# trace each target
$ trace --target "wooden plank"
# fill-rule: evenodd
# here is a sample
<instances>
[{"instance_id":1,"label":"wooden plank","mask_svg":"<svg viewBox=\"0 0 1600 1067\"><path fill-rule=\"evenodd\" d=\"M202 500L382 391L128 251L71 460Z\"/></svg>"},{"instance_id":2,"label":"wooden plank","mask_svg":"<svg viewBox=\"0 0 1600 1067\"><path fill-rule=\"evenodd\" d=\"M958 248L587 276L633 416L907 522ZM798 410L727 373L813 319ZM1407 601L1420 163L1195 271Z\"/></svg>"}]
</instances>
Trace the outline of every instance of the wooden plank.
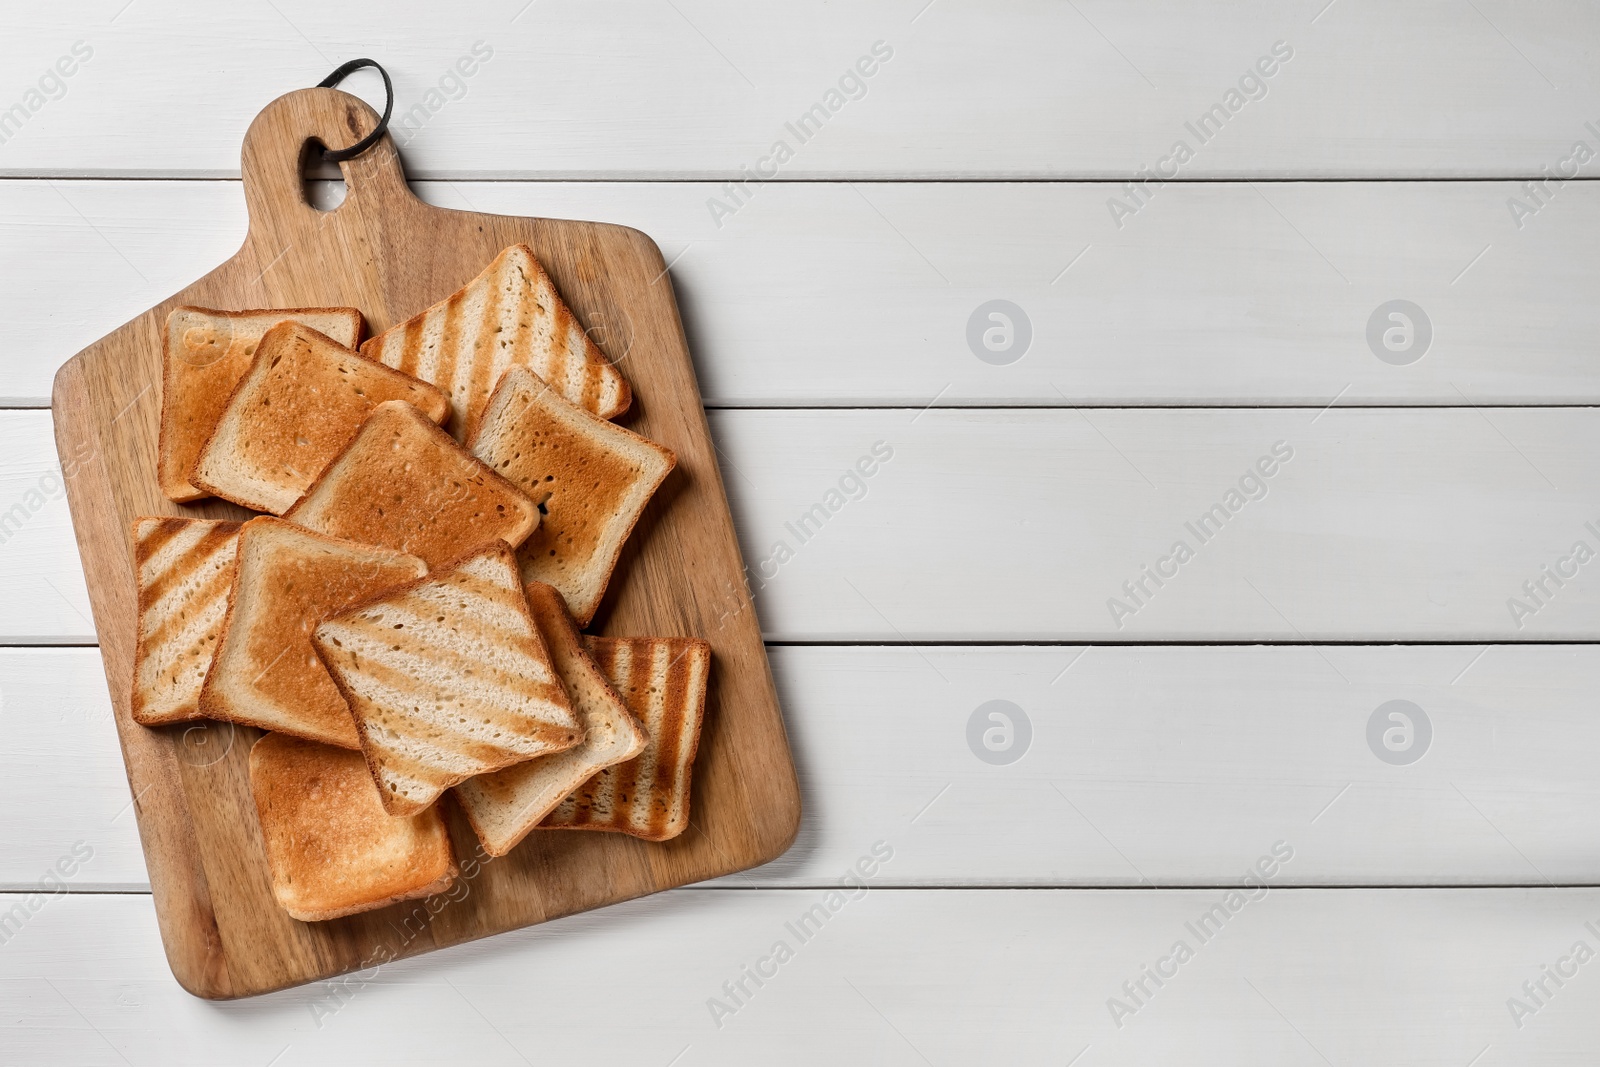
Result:
<instances>
[{"instance_id":1,"label":"wooden plank","mask_svg":"<svg viewBox=\"0 0 1600 1067\"><path fill-rule=\"evenodd\" d=\"M66 504L63 466L50 442L51 422L48 411L6 411L0 417L0 500L0 588L5 589L11 609L0 613L0 642L15 644L93 643L95 638L82 571L74 559L71 521Z\"/></svg>"},{"instance_id":2,"label":"wooden plank","mask_svg":"<svg viewBox=\"0 0 1600 1067\"><path fill-rule=\"evenodd\" d=\"M446 27L372 2L332 6L301 0L200 11L158 3L97 0L83 8L30 10L0 48L0 65L13 73L4 103L26 103L33 111L2 147L6 174L236 175L238 138L256 111L282 92L313 84L341 61L376 50L396 78L396 123L416 174L432 177L732 178L758 166L780 137L792 150L778 177L1126 177L1167 157L1181 138L1193 156L1178 172L1189 177L1533 175L1557 162L1600 109L1588 55L1600 32L1600 14L1580 0L1479 2L1477 10L1441 0L1397 6L1345 1L1338 5L1114 3L983 5L884 0L842 6L811 2L757 10L730 0L616 3L599 20L584 6L462 3ZM828 117L803 139L787 129L817 104ZM62 58L76 73L26 94ZM841 79L864 57L871 77L842 84ZM1213 106L1224 109L1208 131L1189 132ZM382 48L373 50L372 26L383 25ZM374 99L377 80L359 86Z\"/></svg>"},{"instance_id":3,"label":"wooden plank","mask_svg":"<svg viewBox=\"0 0 1600 1067\"><path fill-rule=\"evenodd\" d=\"M72 358L56 376L52 404L57 451L74 469L65 480L166 947L184 988L211 999L248 996L352 970L374 954L409 955L754 866L782 853L800 821L798 791L759 629L743 585L737 541L683 333L660 253L644 234L623 227L443 211L413 197L388 138L342 167L351 193L338 211L319 211L305 202L297 170L308 139L343 148L377 125L378 116L353 96L320 87L284 96L260 113L244 140L250 235L241 251L208 275ZM133 723L128 708L136 608L128 530L136 515L242 515L244 510L215 500L184 508L166 501L155 479L161 326L174 306L357 306L373 330L383 330L458 290L506 247L520 242L535 250L581 319L621 304L631 307L638 351L628 370L639 401L629 422L676 453L673 487L651 502L625 572L610 586L607 613L595 630L705 637L716 662L706 696L708 725L700 732L695 832L652 847L617 834L578 834L535 842L485 875L440 911L423 910L419 930L402 930L414 904L317 924L298 923L276 906L253 820L246 744L196 750L180 726L153 732ZM463 854L472 831L458 818L452 830ZM252 742L257 731L241 727L225 735Z\"/></svg>"},{"instance_id":4,"label":"wooden plank","mask_svg":"<svg viewBox=\"0 0 1600 1067\"><path fill-rule=\"evenodd\" d=\"M1575 568L1570 552L1580 539L1596 551L1600 478L1586 458L1600 448L1600 409L1582 408L1333 409L1328 410L718 411L711 418L764 633L772 641L1523 641L1600 639L1600 607L1586 566L1558 587L1542 567ZM92 631L50 587L72 596L80 581L60 500L50 500L9 545L0 545L0 576L38 602L43 622L21 613L6 620L18 640L92 640ZM4 481L15 501L49 461L44 413L2 412L0 420L17 461ZM1188 526L1231 497L1247 474L1282 441L1295 457L1275 467L1263 499L1249 501L1203 544ZM1142 571L1169 558L1181 538L1194 555L1159 589ZM866 460L865 497L846 474ZM726 620L740 614L732 599L711 613ZM878 463L870 450L880 441L894 458ZM812 508L843 502L824 522ZM1122 585L1143 581L1138 602Z\"/></svg>"},{"instance_id":5,"label":"wooden plank","mask_svg":"<svg viewBox=\"0 0 1600 1067\"><path fill-rule=\"evenodd\" d=\"M1493 646L846 648L778 647L771 654L807 804L798 843L777 862L713 883L731 888L841 885L861 842L892 836L898 850L891 881L897 885L1216 885L1237 877L1240 858L1264 840L1291 839L1298 853L1278 879L1292 885L1563 884L1600 882L1600 853L1593 841L1600 800L1589 759L1600 743L1591 697L1600 684L1600 646L1499 645ZM0 651L0 810L29 810L69 764L76 777L71 792L0 830L0 890L32 882L77 840L95 849L72 888L145 889L145 872L95 650ZM1427 717L1427 738L1412 737L1413 764L1390 764L1377 756L1366 731L1375 713L1395 699L1411 702ZM1013 763L986 763L967 732L974 717ZM1006 748L1005 723L978 709L1006 701L1014 731Z\"/></svg>"},{"instance_id":6,"label":"wooden plank","mask_svg":"<svg viewBox=\"0 0 1600 1067\"><path fill-rule=\"evenodd\" d=\"M1600 800L1589 757L1600 736L1590 708L1600 661L1594 646L1498 646L1489 647L785 648L774 651L809 812L796 848L749 879L723 878L721 885L835 884L851 862L856 842L884 837L897 841L896 885L1227 885L1258 842L1287 839L1298 852L1280 876L1294 885L1564 883L1600 882L1600 853L1592 835ZM1390 764L1369 747L1369 721L1397 699L1423 732Z\"/></svg>"},{"instance_id":7,"label":"wooden plank","mask_svg":"<svg viewBox=\"0 0 1600 1067\"><path fill-rule=\"evenodd\" d=\"M1590 356L1600 311L1585 295L1600 287L1600 255L1585 236L1600 227L1600 185L1570 183L1533 217L1514 218L1507 204L1533 202L1511 183L1408 183L1192 184L1166 190L1118 230L1105 207L1116 186L1041 183L789 184L771 188L719 228L704 207L718 187L699 183L507 183L420 183L423 198L450 208L612 221L642 229L660 243L687 308L692 345L708 405L852 406L862 404L1322 404L1600 403L1600 369ZM13 254L0 259L0 316L14 325L0 386L4 403L43 404L56 366L69 354L210 269L238 247L246 222L237 182L0 182L0 240ZM1031 339L1016 362L997 366L977 358L966 331L979 307L996 298L1011 301L1026 317ZM1376 309L1398 298L1422 307L1431 337L1415 362L1396 366L1377 357L1366 334ZM629 324L618 321L613 336L631 337Z\"/></svg>"},{"instance_id":8,"label":"wooden plank","mask_svg":"<svg viewBox=\"0 0 1600 1067\"><path fill-rule=\"evenodd\" d=\"M1590 530L1600 479L1587 459L1600 445L1600 411L1590 408L1243 410L721 412L714 420L766 634L778 641L1350 641L1595 639L1600 633L1600 605L1592 580L1570 555L1580 538L1594 555L1600 536ZM1568 570L1564 586L1542 576L1544 565ZM1522 586L1545 581L1543 596Z\"/></svg>"},{"instance_id":9,"label":"wooden plank","mask_svg":"<svg viewBox=\"0 0 1600 1067\"><path fill-rule=\"evenodd\" d=\"M1240 906L1204 944L1188 928L1225 897L1221 891L867 891L857 899L837 898L837 910L802 944L788 926L830 899L818 890L723 893L681 890L378 970L347 982L305 987L247 1005L207 1006L182 993L165 972L148 897L130 896L50 898L0 953L0 995L6 1045L19 1062L211 1064L219 1061L296 1064L609 1061L689 1065L839 1061L909 1065L977 1063L1132 1065L1181 1061L1195 1063L1348 1064L1587 1063L1600 1032L1600 985L1569 954L1580 941L1594 954L1600 891L1592 890L1278 890ZM1107 1004L1152 966L1170 973L1117 1028ZM742 979L750 995L717 1028L708 1000L734 1005L722 985ZM588 1026L598 988L629 1008ZM1530 1007L1519 1030L1507 1003L1514 996ZM1541 981L1546 993L1534 1009L1522 985ZM1176 968L1169 952L1182 939L1192 954ZM774 968L773 946L783 939L793 955ZM1542 975L1542 965L1569 971L1560 986ZM760 965L769 975L758 988L742 971Z\"/></svg>"},{"instance_id":10,"label":"wooden plank","mask_svg":"<svg viewBox=\"0 0 1600 1067\"><path fill-rule=\"evenodd\" d=\"M92 853L70 880L72 890L149 890L128 783L119 747L98 649L0 649L0 780L7 810L31 812L29 817L10 820L0 835L0 886L19 888L36 882L80 841Z\"/></svg>"}]
</instances>

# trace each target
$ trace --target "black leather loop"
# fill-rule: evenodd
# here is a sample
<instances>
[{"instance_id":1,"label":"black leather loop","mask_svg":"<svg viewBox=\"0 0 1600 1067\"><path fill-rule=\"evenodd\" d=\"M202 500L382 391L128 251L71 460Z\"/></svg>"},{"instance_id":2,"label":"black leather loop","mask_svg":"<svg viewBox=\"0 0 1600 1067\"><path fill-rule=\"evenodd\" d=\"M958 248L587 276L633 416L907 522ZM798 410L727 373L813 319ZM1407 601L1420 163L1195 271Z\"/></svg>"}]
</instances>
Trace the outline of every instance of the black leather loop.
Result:
<instances>
[{"instance_id":1,"label":"black leather loop","mask_svg":"<svg viewBox=\"0 0 1600 1067\"><path fill-rule=\"evenodd\" d=\"M327 162L337 163L353 158L370 148L382 138L390 121L394 99L393 87L389 76L384 68L373 59L361 58L345 62L319 83L317 87L334 87L353 71L367 67L375 68L383 78L386 92L385 108L374 130L355 144L347 148L335 150L331 149L325 151L323 157Z\"/></svg>"}]
</instances>

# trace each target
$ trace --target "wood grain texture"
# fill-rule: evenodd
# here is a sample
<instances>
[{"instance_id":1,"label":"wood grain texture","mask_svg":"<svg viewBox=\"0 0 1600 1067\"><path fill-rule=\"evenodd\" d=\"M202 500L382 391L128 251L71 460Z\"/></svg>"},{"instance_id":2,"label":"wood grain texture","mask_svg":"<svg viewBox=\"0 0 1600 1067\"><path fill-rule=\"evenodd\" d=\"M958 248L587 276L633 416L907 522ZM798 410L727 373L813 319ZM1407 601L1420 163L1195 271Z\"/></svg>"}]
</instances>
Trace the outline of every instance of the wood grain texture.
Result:
<instances>
[{"instance_id":1,"label":"wood grain texture","mask_svg":"<svg viewBox=\"0 0 1600 1067\"><path fill-rule=\"evenodd\" d=\"M1463 646L827 647L776 647L770 654L800 774L806 812L797 842L779 860L711 883L730 890L842 884L864 841L892 836L897 848L891 882L918 886L1167 886L1223 884L1237 875L1238 857L1282 835L1302 846L1280 881L1300 886L1600 883L1600 854L1593 832L1600 810L1591 754L1600 749L1600 719L1591 710L1600 681L1600 645ZM97 653L87 650L0 650L0 684L8 713L0 717L0 809L33 812L0 825L0 891L31 884L78 840L96 851L71 888L141 891L148 886ZM1434 735L1422 760L1404 767L1382 763L1367 746L1366 724L1377 707L1393 699L1411 700L1428 714ZM1028 716L1033 734L1022 760L1002 767L982 763L967 746L967 723L980 704L1010 700ZM69 761L78 769L74 788L36 805Z\"/></svg>"},{"instance_id":2,"label":"wood grain texture","mask_svg":"<svg viewBox=\"0 0 1600 1067\"><path fill-rule=\"evenodd\" d=\"M1600 985L1585 965L1517 1029L1506 1003L1582 940L1595 949L1600 893L1594 889L1277 890L1247 905L1204 945L1185 928L1225 896L1220 890L874 890L849 901L804 945L785 927L827 898L820 889L730 893L683 889L246 1004L209 1005L184 996L163 973L149 901L138 896L52 898L0 953L0 988L8 992L7 1049L19 1063L211 1065L287 1063L315 1067L379 1062L404 1067L468 1061L493 1067L612 1062L677 1067L859 1063L900 1067L988 1064L1091 1067L1148 1067L1152 1064L1457 1067L1586 1067L1600 1038ZM1134 1014L1117 1027L1106 1002L1167 954L1181 938L1195 954ZM770 976L720 1028L706 1003L764 957ZM590 1022L597 987L630 1006L600 1027ZM780 937L797 951L772 976L770 952ZM1265 841L1238 859L1247 864L1272 843ZM22 898L0 895L0 914Z\"/></svg>"},{"instance_id":3,"label":"wood grain texture","mask_svg":"<svg viewBox=\"0 0 1600 1067\"><path fill-rule=\"evenodd\" d=\"M1600 31L1600 12L1582 0L1422 1L1398 5L1352 0L1287 4L1272 0L1021 1L1000 6L924 0L871 0L843 5L817 0L755 6L735 0L618 0L600 6L461 0L443 24L425 0L326 4L303 0L197 8L171 0L90 0L82 5L30 7L0 45L0 68L12 71L7 105L78 40L95 50L61 95L33 114L0 155L1 174L218 175L237 174L236 136L266 98L315 81L343 60L371 54L387 65L396 82L396 124L418 177L738 178L784 136L796 150L780 178L1130 177L1139 166L1154 166L1181 136L1197 149L1185 177L1308 177L1530 176L1555 163L1600 109L1589 46ZM881 39L894 55L802 145L786 130ZM1295 52L1205 145L1184 129L1227 94L1279 40ZM443 81L479 42L493 54L466 77ZM204 122L192 108L196 56L204 56ZM366 73L351 81L366 96L380 90Z\"/></svg>"},{"instance_id":4,"label":"wood grain texture","mask_svg":"<svg viewBox=\"0 0 1600 1067\"><path fill-rule=\"evenodd\" d=\"M736 870L780 854L793 837L799 816L797 787L767 666L693 374L660 253L644 234L614 226L449 212L429 207L411 195L390 140L341 168L351 193L337 211L319 212L304 201L300 177L303 148L310 138L335 147L352 143L377 121L372 109L342 92L315 89L289 93L264 109L245 137L242 170L251 226L243 248L227 263L75 357L57 375L53 399L58 450L73 465L67 486L169 961L184 988L210 999L245 996L356 969L378 955L409 955ZM272 905L246 778L246 754L254 731L157 732L131 725L126 706L133 631L133 589L127 531L129 519L143 513L234 515L238 510L213 502L184 510L161 499L153 476L160 324L177 303L230 307L339 305L359 307L378 331L459 287L507 244L529 243L580 315L626 307L640 331L625 369L640 398L629 424L679 453L679 473L652 505L600 617L605 632L683 634L707 637L717 652L711 706L696 778L696 820L691 832L662 848L596 834L583 840L539 841L463 882L466 893L431 916L403 906L326 924L298 924ZM452 822L458 853L471 853L471 833L458 817Z\"/></svg>"},{"instance_id":5,"label":"wood grain texture","mask_svg":"<svg viewBox=\"0 0 1600 1067\"><path fill-rule=\"evenodd\" d=\"M1415 182L1197 183L1166 189L1118 230L1104 206L1119 187L1100 183L789 183L770 187L719 228L704 208L719 187L708 183L420 182L418 195L441 206L495 213L606 220L643 229L660 244L685 315L707 406L977 405L1326 404L1594 403L1600 400L1600 363L1590 357L1600 309L1584 295L1600 287L1600 182L1569 183L1520 227L1506 205L1528 197L1514 182ZM0 366L0 396L8 403L41 404L67 343L84 345L229 254L245 231L245 210L235 182L7 182L0 192L0 318L10 323L7 359ZM1367 346L1366 325L1378 305L1401 297L1421 305L1433 326L1431 346L1419 361L1399 367L1380 361ZM968 346L967 322L979 305L996 297L1011 300L1029 316L1033 337L1025 356L1008 366L983 364ZM626 321L606 324L614 355L629 334ZM74 281L88 275L105 281L87 290Z\"/></svg>"}]
</instances>

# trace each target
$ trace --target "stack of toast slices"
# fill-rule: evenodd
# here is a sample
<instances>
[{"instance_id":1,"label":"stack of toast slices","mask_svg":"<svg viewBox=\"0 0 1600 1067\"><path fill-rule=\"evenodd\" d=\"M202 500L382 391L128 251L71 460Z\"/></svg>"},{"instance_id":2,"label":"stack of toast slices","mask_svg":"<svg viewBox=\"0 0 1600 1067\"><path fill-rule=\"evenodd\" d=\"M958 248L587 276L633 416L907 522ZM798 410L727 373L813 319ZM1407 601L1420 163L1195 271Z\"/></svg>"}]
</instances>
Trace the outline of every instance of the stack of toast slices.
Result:
<instances>
[{"instance_id":1,"label":"stack of toast slices","mask_svg":"<svg viewBox=\"0 0 1600 1067\"><path fill-rule=\"evenodd\" d=\"M265 862L278 905L302 922L333 919L448 890L459 871L441 802L450 793L489 857L505 856L536 831L583 828L666 842L688 826L691 772L706 706L711 646L692 636L597 637L581 632L593 622L626 544L677 461L672 451L612 422L631 406L631 388L570 312L530 248L513 245L457 292L364 343L358 308L175 309L166 323L157 472L164 495L179 505L219 496L258 514L241 522L167 514L135 519L131 539L138 608L131 716L151 729L207 718L266 730L249 752L249 769Z\"/></svg>"}]
</instances>

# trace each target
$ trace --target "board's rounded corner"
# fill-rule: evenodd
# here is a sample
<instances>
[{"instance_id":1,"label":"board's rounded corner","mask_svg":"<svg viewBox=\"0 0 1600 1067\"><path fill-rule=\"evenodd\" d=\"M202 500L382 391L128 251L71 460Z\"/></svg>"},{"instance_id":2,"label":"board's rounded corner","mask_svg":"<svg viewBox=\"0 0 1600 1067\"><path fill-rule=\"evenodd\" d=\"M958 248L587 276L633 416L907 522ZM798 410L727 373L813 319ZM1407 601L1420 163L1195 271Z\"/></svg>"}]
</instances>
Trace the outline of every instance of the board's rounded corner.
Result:
<instances>
[{"instance_id":1,"label":"board's rounded corner","mask_svg":"<svg viewBox=\"0 0 1600 1067\"><path fill-rule=\"evenodd\" d=\"M64 394L76 385L80 379L83 354L81 352L69 359L58 368L52 378L51 397L51 409L54 414L59 411L64 401Z\"/></svg>"},{"instance_id":2,"label":"board's rounded corner","mask_svg":"<svg viewBox=\"0 0 1600 1067\"><path fill-rule=\"evenodd\" d=\"M235 1000L247 994L234 990L224 977L219 981L215 970L202 963L186 960L181 961L174 953L172 948L163 937L163 947L169 969L178 985L187 993L198 999L215 1002Z\"/></svg>"},{"instance_id":3,"label":"board's rounded corner","mask_svg":"<svg viewBox=\"0 0 1600 1067\"><path fill-rule=\"evenodd\" d=\"M600 223L605 227L635 245L642 257L655 259L652 266L664 272L667 267L665 258L658 244L651 235L638 228L618 223Z\"/></svg>"},{"instance_id":4,"label":"board's rounded corner","mask_svg":"<svg viewBox=\"0 0 1600 1067\"><path fill-rule=\"evenodd\" d=\"M760 866L774 861L786 854L794 845L802 828L804 808L803 801L797 779L794 779L794 787L785 813L788 817L787 822L778 827L771 843L764 842L757 861L753 866Z\"/></svg>"}]
</instances>

